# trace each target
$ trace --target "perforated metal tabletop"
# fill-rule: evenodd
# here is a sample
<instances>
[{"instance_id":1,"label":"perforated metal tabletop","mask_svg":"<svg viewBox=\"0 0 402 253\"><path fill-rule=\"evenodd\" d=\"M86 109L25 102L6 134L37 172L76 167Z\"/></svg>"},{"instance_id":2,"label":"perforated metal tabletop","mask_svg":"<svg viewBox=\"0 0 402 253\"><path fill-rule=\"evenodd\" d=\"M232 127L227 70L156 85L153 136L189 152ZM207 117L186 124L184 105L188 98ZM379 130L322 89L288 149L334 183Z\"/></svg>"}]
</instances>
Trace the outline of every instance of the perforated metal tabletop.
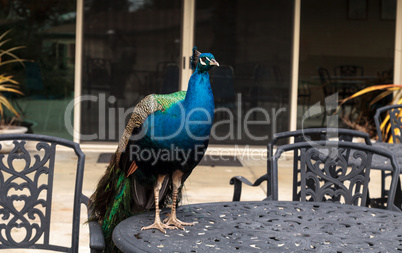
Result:
<instances>
[{"instance_id":1,"label":"perforated metal tabletop","mask_svg":"<svg viewBox=\"0 0 402 253\"><path fill-rule=\"evenodd\" d=\"M182 206L178 210L178 218L185 222L196 222L195 226L187 227L185 231L181 230L167 230L166 234L153 230L141 231L141 227L152 224L154 217L154 212L152 211L128 218L119 224L113 232L113 239L116 245L124 252L209 252L213 251L222 252L265 252L269 251L278 252L312 251L325 252L389 252L402 251L402 213L379 209L329 203L262 201L260 202L235 202L200 204ZM162 210L162 217L169 210Z\"/></svg>"},{"instance_id":2,"label":"perforated metal tabletop","mask_svg":"<svg viewBox=\"0 0 402 253\"><path fill-rule=\"evenodd\" d=\"M373 144L374 147L381 148L386 150L394 154L397 163L400 168L402 169L402 148L402 144L398 144L384 143L378 142ZM390 162L389 160L384 158L385 157L380 157L374 156L373 159L373 166L378 169L388 169L390 166ZM402 170L401 169L401 174L402 172Z\"/></svg>"}]
</instances>

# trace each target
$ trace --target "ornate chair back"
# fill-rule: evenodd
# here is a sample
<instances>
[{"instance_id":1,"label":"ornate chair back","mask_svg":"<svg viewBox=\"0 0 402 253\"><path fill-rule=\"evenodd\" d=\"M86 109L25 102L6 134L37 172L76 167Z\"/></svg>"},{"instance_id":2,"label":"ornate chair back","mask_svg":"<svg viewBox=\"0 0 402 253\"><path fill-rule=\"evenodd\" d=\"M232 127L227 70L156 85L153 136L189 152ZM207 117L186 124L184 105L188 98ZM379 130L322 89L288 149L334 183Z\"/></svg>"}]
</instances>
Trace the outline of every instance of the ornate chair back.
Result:
<instances>
[{"instance_id":1,"label":"ornate chair back","mask_svg":"<svg viewBox=\"0 0 402 253\"><path fill-rule=\"evenodd\" d=\"M309 201L324 202L328 201L354 205L366 206L370 179L370 173L372 160L376 156L383 156L390 160L392 178L389 189L389 196L386 207L391 210L399 210L394 204L395 193L399 175L399 168L394 157L390 152L368 145L363 145L351 142L335 141L318 141L314 142L301 142L280 146L273 158L273 171L278 171L278 161L284 152L297 152L299 160L292 169L300 171L300 175L298 179L301 183L293 186L296 190L298 200L303 201Z\"/></svg>"},{"instance_id":2,"label":"ornate chair back","mask_svg":"<svg viewBox=\"0 0 402 253\"><path fill-rule=\"evenodd\" d=\"M355 138L360 138L368 145L372 145L368 134L358 131L339 128L312 128L310 129L305 129L278 133L274 134L271 141L267 144L267 173L260 177L253 183L241 176L235 176L230 180L230 184L234 185L233 201L239 201L241 196L242 183L253 187L258 186L263 182L267 181L267 200L279 200L275 190L278 186L278 177L277 173L273 171L272 159L274 152L274 150L277 146L293 142L299 142L323 140L335 139L341 141L347 141L351 142ZM294 171L293 182L294 184L301 183L297 181L298 171ZM295 153L294 159L294 163L298 162L298 157Z\"/></svg>"},{"instance_id":3,"label":"ornate chair back","mask_svg":"<svg viewBox=\"0 0 402 253\"><path fill-rule=\"evenodd\" d=\"M280 141L286 141L286 143L290 143L292 137L294 143L310 141L329 140L334 140L352 142L354 138L359 138L363 140L368 145L372 145L368 134L359 131L347 129L339 128L312 128L310 129L305 129L278 133L273 136L272 140L268 143L267 148L268 152L267 171L268 177L272 179L269 185L272 189L268 189L268 192L273 193L273 199L278 201L278 195L276 195L274 189L277 188L278 176L273 170L273 164L272 166L274 148L278 145ZM300 184L300 181L298 181L298 175L300 171L294 170L293 180L293 184ZM300 158L295 150L293 158L294 166L299 162ZM296 192L293 192L294 201L297 195ZM349 156L349 153L344 154Z\"/></svg>"},{"instance_id":4,"label":"ornate chair back","mask_svg":"<svg viewBox=\"0 0 402 253\"><path fill-rule=\"evenodd\" d=\"M88 204L88 198L82 194L82 188L85 156L77 143L59 138L41 135L25 134L0 135L0 178L0 249L21 248L31 248L67 252L78 252L81 204ZM63 159L73 159L76 163L76 168L67 171L56 170L56 148L61 148L66 151L70 151L68 157L59 156ZM59 245L61 235L55 236L52 229L57 226L64 225L67 229L71 228L71 243L66 245ZM66 184L54 185L54 177L68 177L73 176L74 185L70 187ZM52 204L59 205L59 209L64 209L65 215L58 217L52 213ZM57 190L61 187L69 187L71 194L67 196L57 195ZM5 146L11 146L11 151L3 154ZM64 224L66 219L69 225ZM58 240L51 239L58 238Z\"/></svg>"}]
</instances>

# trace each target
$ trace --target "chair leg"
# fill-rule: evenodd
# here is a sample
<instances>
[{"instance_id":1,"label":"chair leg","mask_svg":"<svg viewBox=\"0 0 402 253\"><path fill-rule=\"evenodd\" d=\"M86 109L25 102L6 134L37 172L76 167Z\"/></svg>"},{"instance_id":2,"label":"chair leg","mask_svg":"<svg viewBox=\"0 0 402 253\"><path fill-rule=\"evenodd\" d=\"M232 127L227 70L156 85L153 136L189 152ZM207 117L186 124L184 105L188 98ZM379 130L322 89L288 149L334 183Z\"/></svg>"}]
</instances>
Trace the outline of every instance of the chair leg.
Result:
<instances>
[{"instance_id":1,"label":"chair leg","mask_svg":"<svg viewBox=\"0 0 402 253\"><path fill-rule=\"evenodd\" d=\"M394 203L398 208L402 210L402 197L401 182L402 181L398 180L397 189L396 187L396 192L395 196Z\"/></svg>"}]
</instances>

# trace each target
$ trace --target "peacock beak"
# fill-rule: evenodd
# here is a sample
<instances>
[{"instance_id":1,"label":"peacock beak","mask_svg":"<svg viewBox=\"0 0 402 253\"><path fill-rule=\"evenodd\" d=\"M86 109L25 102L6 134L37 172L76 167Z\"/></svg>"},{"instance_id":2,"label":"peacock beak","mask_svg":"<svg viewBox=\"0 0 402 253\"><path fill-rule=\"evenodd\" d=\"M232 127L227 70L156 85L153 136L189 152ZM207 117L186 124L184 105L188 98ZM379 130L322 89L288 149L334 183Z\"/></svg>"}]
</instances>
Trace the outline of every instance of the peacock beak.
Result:
<instances>
[{"instance_id":1,"label":"peacock beak","mask_svg":"<svg viewBox=\"0 0 402 253\"><path fill-rule=\"evenodd\" d=\"M210 62L210 66L211 65L219 66L219 63L214 59L213 58Z\"/></svg>"}]
</instances>

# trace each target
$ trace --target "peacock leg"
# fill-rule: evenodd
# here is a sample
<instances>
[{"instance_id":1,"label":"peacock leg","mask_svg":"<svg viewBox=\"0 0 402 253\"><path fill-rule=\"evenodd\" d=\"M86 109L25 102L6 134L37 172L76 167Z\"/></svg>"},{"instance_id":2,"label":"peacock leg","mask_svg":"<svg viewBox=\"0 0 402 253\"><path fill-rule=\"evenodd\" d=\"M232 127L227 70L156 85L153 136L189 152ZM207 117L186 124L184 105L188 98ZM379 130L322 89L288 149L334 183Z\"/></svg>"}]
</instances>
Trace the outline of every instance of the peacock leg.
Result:
<instances>
[{"instance_id":1,"label":"peacock leg","mask_svg":"<svg viewBox=\"0 0 402 253\"><path fill-rule=\"evenodd\" d=\"M141 230L153 229L157 229L161 231L162 233L166 233L165 228L168 228L169 226L162 223L160 218L159 199L159 193L161 189L163 181L164 181L165 175L159 175L156 183L154 187L155 205L155 220L153 224L149 226L145 227L142 227Z\"/></svg>"},{"instance_id":2,"label":"peacock leg","mask_svg":"<svg viewBox=\"0 0 402 253\"><path fill-rule=\"evenodd\" d=\"M184 230L184 226L191 226L195 224L193 223L186 223L181 221L177 219L176 212L176 204L177 200L178 190L181 185L181 181L183 174L180 170L176 170L173 174L172 178L173 184L173 192L172 201L171 212L172 213L168 214L168 218L167 218L163 221L167 223L164 224L167 225L169 229L175 229L179 228Z\"/></svg>"}]
</instances>

